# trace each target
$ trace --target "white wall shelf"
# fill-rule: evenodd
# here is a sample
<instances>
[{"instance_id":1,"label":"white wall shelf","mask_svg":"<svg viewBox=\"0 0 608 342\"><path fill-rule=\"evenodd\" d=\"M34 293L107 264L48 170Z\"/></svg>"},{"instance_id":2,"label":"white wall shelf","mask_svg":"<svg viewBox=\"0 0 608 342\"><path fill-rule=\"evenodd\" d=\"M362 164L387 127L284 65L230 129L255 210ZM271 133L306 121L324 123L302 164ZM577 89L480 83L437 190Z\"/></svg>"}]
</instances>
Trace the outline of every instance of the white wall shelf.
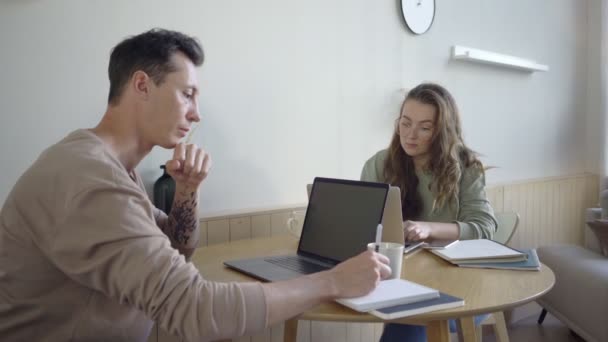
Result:
<instances>
[{"instance_id":1,"label":"white wall shelf","mask_svg":"<svg viewBox=\"0 0 608 342\"><path fill-rule=\"evenodd\" d=\"M502 66L530 72L543 71L548 71L549 67L546 65L540 64L532 60L481 50L462 46L454 45L452 49L452 59L463 60L479 63Z\"/></svg>"}]
</instances>

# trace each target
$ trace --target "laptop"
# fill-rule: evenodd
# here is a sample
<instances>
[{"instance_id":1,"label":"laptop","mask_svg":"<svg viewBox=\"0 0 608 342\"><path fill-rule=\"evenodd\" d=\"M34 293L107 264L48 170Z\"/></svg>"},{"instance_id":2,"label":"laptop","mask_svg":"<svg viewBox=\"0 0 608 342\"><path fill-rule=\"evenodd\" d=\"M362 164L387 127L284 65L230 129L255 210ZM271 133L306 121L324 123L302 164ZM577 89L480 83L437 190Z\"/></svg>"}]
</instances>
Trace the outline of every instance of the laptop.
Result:
<instances>
[{"instance_id":1,"label":"laptop","mask_svg":"<svg viewBox=\"0 0 608 342\"><path fill-rule=\"evenodd\" d=\"M395 186L389 186L389 190L387 196L382 218L383 229L382 238L382 242L391 242L403 244L404 242L404 236L401 201L400 188ZM313 184L307 184L307 189L308 197L310 197Z\"/></svg>"},{"instance_id":2,"label":"laptop","mask_svg":"<svg viewBox=\"0 0 608 342\"><path fill-rule=\"evenodd\" d=\"M374 241L377 224L381 222L387 195L389 191L387 184L317 177L313 183L297 251L297 255L286 255L225 261L224 265L255 278L268 281L275 281L294 278L299 276L329 269L341 262L366 250L367 243Z\"/></svg>"},{"instance_id":3,"label":"laptop","mask_svg":"<svg viewBox=\"0 0 608 342\"><path fill-rule=\"evenodd\" d=\"M382 238L384 242L391 242L403 244L405 237L404 238L403 221L400 188L395 186L390 186L384 211L382 225L383 223L383 236Z\"/></svg>"}]
</instances>

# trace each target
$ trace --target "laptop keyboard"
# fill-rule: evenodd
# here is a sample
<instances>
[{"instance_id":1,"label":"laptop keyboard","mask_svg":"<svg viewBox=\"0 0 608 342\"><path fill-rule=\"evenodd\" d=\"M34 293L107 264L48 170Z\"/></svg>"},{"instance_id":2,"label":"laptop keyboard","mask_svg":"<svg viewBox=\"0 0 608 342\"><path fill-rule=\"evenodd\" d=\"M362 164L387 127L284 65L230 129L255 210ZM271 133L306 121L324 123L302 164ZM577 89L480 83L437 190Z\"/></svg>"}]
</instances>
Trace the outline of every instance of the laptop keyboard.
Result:
<instances>
[{"instance_id":1,"label":"laptop keyboard","mask_svg":"<svg viewBox=\"0 0 608 342\"><path fill-rule=\"evenodd\" d=\"M263 259L268 262L288 269L293 270L302 274L308 274L315 273L321 271L327 270L329 268L310 262L308 262L296 256L278 256L274 257L270 257Z\"/></svg>"}]
</instances>

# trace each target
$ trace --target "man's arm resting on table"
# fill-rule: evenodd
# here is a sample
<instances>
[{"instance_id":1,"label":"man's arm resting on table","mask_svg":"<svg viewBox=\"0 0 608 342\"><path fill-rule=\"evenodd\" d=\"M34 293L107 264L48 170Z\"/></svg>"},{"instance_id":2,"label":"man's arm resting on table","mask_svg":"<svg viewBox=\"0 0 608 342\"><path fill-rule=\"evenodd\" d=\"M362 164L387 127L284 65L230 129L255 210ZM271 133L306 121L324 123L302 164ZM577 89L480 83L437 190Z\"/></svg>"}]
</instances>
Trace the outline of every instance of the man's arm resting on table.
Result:
<instances>
[{"instance_id":1,"label":"man's arm resting on table","mask_svg":"<svg viewBox=\"0 0 608 342\"><path fill-rule=\"evenodd\" d=\"M267 304L267 326L271 326L277 323L291 318L326 301L337 298L362 296L373 290L381 279L387 278L392 273L388 265L389 261L384 255L367 251L340 264L330 270L317 273L281 282L262 284Z\"/></svg>"}]
</instances>

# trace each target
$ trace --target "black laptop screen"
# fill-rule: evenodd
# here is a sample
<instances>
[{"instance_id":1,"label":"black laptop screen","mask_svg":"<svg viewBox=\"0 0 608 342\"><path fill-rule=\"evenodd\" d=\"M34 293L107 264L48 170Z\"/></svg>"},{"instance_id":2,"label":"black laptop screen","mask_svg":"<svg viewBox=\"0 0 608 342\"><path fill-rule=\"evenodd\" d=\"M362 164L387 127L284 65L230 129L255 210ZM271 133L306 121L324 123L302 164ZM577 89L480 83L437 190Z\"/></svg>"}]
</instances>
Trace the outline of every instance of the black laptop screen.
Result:
<instances>
[{"instance_id":1,"label":"black laptop screen","mask_svg":"<svg viewBox=\"0 0 608 342\"><path fill-rule=\"evenodd\" d=\"M375 183L316 178L311 192L299 246L298 253L302 255L312 255L339 262L365 251L368 243L374 241L377 226L381 221L388 189L388 185L380 183Z\"/></svg>"}]
</instances>

